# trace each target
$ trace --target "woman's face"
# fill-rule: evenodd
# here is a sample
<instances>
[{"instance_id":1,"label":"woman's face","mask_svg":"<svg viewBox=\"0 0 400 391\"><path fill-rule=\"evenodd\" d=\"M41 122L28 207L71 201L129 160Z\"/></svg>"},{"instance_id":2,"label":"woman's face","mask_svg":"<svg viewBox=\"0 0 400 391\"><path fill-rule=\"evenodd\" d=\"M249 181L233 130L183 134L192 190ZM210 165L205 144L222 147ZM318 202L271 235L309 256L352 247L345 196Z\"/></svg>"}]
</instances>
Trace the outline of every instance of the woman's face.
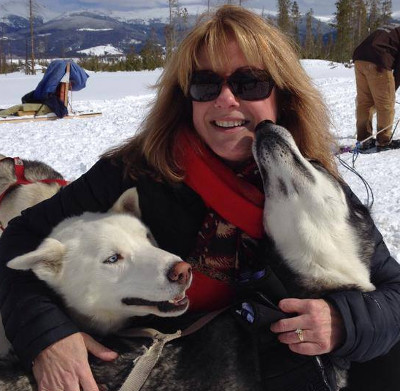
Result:
<instances>
[{"instance_id":1,"label":"woman's face","mask_svg":"<svg viewBox=\"0 0 400 391\"><path fill-rule=\"evenodd\" d=\"M218 97L214 100L207 102L201 102L193 101L193 120L194 126L198 133L215 154L229 162L236 163L244 161L252 155L251 148L254 137L254 129L259 122L266 119L276 122L278 112L275 88L268 98L256 101L247 101L236 97L225 82ZM233 38L228 43L227 61L222 77L228 77L239 68L250 66ZM212 70L211 63L204 50L200 55L200 70Z\"/></svg>"}]
</instances>

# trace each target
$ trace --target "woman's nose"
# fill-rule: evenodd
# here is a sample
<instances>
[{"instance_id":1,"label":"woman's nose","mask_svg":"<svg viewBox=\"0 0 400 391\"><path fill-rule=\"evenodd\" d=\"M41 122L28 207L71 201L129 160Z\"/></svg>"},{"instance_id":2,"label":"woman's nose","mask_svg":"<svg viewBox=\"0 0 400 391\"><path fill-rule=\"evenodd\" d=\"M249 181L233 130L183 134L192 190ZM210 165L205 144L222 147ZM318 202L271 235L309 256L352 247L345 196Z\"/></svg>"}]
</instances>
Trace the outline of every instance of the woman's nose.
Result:
<instances>
[{"instance_id":1,"label":"woman's nose","mask_svg":"<svg viewBox=\"0 0 400 391\"><path fill-rule=\"evenodd\" d=\"M238 98L234 95L228 84L224 83L221 89L221 90L220 94L218 96L215 101L215 107L227 107L238 106L239 102Z\"/></svg>"}]
</instances>

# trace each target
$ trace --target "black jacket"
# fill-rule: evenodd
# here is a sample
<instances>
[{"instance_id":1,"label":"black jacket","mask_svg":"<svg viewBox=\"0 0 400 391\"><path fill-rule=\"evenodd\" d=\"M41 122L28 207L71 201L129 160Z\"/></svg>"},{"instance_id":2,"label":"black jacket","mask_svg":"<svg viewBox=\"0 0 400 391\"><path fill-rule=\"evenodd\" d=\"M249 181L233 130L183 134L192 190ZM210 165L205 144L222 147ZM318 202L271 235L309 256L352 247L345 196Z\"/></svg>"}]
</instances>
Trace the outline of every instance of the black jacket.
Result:
<instances>
[{"instance_id":1,"label":"black jacket","mask_svg":"<svg viewBox=\"0 0 400 391\"><path fill-rule=\"evenodd\" d=\"M12 220L0 240L0 306L7 336L25 366L29 369L32 361L45 347L79 330L60 308L53 293L31 273L11 270L6 267L6 263L14 257L32 250L48 235L54 226L67 217L87 211L106 212L122 193L130 187L137 187L143 222L147 224L161 248L185 258L193 247L199 229L206 213L206 209L200 197L184 184L169 185L156 182L148 178L142 178L136 181L123 177L123 165L113 165L107 160L100 160L91 170L62 190L55 196L23 212L21 217ZM357 361L365 361L385 353L396 343L400 336L400 266L390 255L377 229L375 233L376 249L372 265L372 281L378 289L374 292L364 293L356 291L348 291L331 294L327 299L337 307L344 319L346 334L345 343L333 354L339 357Z\"/></svg>"},{"instance_id":2,"label":"black jacket","mask_svg":"<svg viewBox=\"0 0 400 391\"><path fill-rule=\"evenodd\" d=\"M391 24L379 28L372 33L363 41L358 45L353 54L353 61L361 60L373 63L380 67L394 71L395 85L396 91L400 84L400 24Z\"/></svg>"}]
</instances>

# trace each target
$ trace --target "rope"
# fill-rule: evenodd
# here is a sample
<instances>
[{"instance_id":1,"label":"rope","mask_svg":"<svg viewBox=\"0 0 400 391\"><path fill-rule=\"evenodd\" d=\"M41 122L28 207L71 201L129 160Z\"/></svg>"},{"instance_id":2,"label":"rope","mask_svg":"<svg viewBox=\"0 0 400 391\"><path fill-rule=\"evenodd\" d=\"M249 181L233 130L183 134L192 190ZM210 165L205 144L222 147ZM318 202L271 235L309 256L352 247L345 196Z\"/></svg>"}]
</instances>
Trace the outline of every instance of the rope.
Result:
<instances>
[{"instance_id":1,"label":"rope","mask_svg":"<svg viewBox=\"0 0 400 391\"><path fill-rule=\"evenodd\" d=\"M138 357L134 362L134 366L119 391L139 391L147 379L160 357L165 344L175 339L192 334L204 326L229 307L223 307L225 308L208 313L183 330L178 330L172 334L164 334L157 330L150 328L134 328L122 331L118 333L119 336L128 337L145 337L153 339L153 344L146 351L143 355Z\"/></svg>"},{"instance_id":2,"label":"rope","mask_svg":"<svg viewBox=\"0 0 400 391\"><path fill-rule=\"evenodd\" d=\"M339 156L341 155L337 155L337 157L340 163L347 169L351 172L359 177L364 185L365 189L366 189L367 197L366 208L371 209L374 203L374 196L373 191L367 180L364 179L361 174L360 175L354 167L354 160L353 163L353 167L352 167Z\"/></svg>"},{"instance_id":3,"label":"rope","mask_svg":"<svg viewBox=\"0 0 400 391\"><path fill-rule=\"evenodd\" d=\"M359 148L360 150L362 144L363 144L369 140L374 138L374 135L372 135L362 140L357 141L356 143L349 147L343 150L344 152L359 151ZM397 123L394 122L391 124L377 131L376 135L393 126L394 123L395 123L394 127L389 143L391 142L395 133L397 129L397 127L400 121L400 117L396 122ZM336 154L340 154L340 150L339 152Z\"/></svg>"},{"instance_id":4,"label":"rope","mask_svg":"<svg viewBox=\"0 0 400 391\"><path fill-rule=\"evenodd\" d=\"M352 167L340 157L340 151L336 153L336 157L337 157L341 165L343 166L351 172L359 177L363 183L367 194L367 200L366 205L368 209L371 209L374 203L374 196L372 188L367 181L363 178L361 174L359 174L355 168L355 164L360 153L361 145L374 137L375 136L371 135L363 140L358 141L352 146L347 149L343 150L343 152L352 152ZM400 122L400 118L396 121L389 143L391 142L396 131L399 123ZM393 123L380 130L376 133L377 135L392 126L393 126L394 122Z\"/></svg>"},{"instance_id":5,"label":"rope","mask_svg":"<svg viewBox=\"0 0 400 391\"><path fill-rule=\"evenodd\" d=\"M173 334L164 334L152 329L147 329L148 335L146 336L153 338L153 343L146 353L141 356L136 360L135 365L120 389L120 391L137 391L141 389L155 365L158 361L161 355L164 345L168 342L181 337L182 334L180 330Z\"/></svg>"}]
</instances>

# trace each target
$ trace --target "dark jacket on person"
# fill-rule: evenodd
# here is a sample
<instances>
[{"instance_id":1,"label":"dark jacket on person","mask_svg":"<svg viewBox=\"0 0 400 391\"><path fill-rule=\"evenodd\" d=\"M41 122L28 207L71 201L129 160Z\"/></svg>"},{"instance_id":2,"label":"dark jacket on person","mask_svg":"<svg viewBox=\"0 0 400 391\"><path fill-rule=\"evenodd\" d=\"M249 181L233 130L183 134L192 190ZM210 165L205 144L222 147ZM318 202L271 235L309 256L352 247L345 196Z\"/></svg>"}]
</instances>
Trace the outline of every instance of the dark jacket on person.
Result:
<instances>
[{"instance_id":1,"label":"dark jacket on person","mask_svg":"<svg viewBox=\"0 0 400 391\"><path fill-rule=\"evenodd\" d=\"M158 182L148 177L143 177L136 181L124 176L122 163L114 164L103 158L81 177L63 189L55 196L23 212L21 217L16 218L11 221L0 240L0 299L1 311L7 336L25 366L30 369L33 359L44 349L51 344L73 333L79 331L77 327L62 310L50 289L30 272L22 272L9 269L5 264L12 258L35 249L59 222L68 217L81 214L85 211L106 212L125 190L132 187L137 188L143 221L150 229L161 248L185 258L194 247L197 234L203 222L207 209L199 196L183 183L169 184ZM346 335L344 342L333 354L338 357L356 361L366 361L387 352L400 338L400 266L390 255L379 232L375 229L374 237L376 246L371 269L371 279L377 288L374 292L365 293L355 290L333 293L326 297L340 312L343 317Z\"/></svg>"},{"instance_id":2,"label":"dark jacket on person","mask_svg":"<svg viewBox=\"0 0 400 391\"><path fill-rule=\"evenodd\" d=\"M355 48L353 55L353 61L357 61L357 60L370 62L385 69L394 71L395 85L396 91L400 84L400 24L394 24L394 23L379 28L372 33Z\"/></svg>"}]
</instances>

